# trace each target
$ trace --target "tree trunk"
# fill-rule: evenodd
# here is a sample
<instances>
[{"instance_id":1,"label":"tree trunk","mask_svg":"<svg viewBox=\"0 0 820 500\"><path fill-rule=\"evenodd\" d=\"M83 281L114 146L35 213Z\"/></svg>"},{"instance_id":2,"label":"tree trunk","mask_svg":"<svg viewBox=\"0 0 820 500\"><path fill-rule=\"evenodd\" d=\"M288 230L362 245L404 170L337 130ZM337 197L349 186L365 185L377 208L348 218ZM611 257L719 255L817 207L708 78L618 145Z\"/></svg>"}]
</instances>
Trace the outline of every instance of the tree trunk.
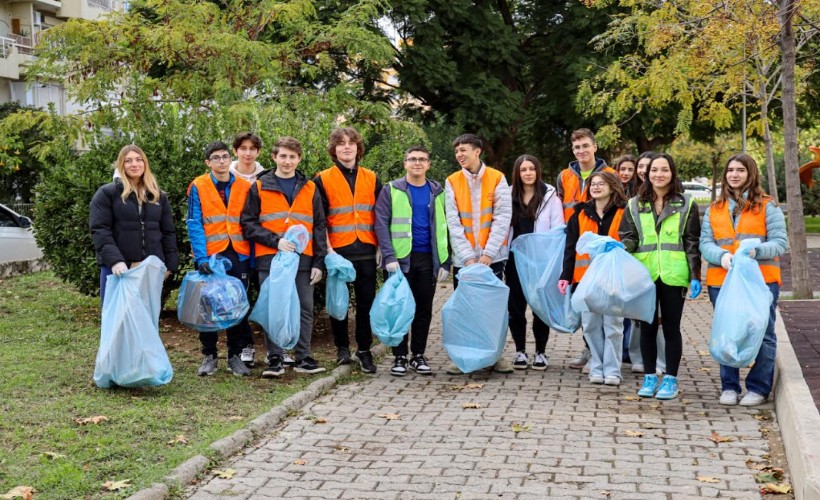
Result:
<instances>
[{"instance_id":1,"label":"tree trunk","mask_svg":"<svg viewBox=\"0 0 820 500\"><path fill-rule=\"evenodd\" d=\"M769 189L769 194L773 197L774 201L779 203L779 198L777 186L772 139L768 118L768 102L765 98L761 100L761 116L763 123L763 136L766 154L766 167Z\"/></svg>"},{"instance_id":2,"label":"tree trunk","mask_svg":"<svg viewBox=\"0 0 820 500\"><path fill-rule=\"evenodd\" d=\"M799 166L797 136L795 85L795 40L793 28L793 21L797 8L797 0L779 0L780 9L783 82L782 95L785 149L784 147L785 178L788 208L788 228L791 258L791 271L794 299L811 299L813 295L810 279L810 273L803 213L803 204L798 170Z\"/></svg>"}]
</instances>

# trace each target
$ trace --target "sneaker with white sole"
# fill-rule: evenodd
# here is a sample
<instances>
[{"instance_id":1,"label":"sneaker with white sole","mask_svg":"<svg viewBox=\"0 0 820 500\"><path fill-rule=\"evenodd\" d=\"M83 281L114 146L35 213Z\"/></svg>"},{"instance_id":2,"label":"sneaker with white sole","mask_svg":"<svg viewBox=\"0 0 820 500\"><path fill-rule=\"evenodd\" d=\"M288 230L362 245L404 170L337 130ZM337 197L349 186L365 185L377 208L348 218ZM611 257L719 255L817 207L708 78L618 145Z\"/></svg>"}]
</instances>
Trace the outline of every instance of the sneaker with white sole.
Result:
<instances>
[{"instance_id":1,"label":"sneaker with white sole","mask_svg":"<svg viewBox=\"0 0 820 500\"><path fill-rule=\"evenodd\" d=\"M262 371L262 378L276 378L282 376L284 373L284 366L283 368L281 357L277 355L271 355L268 359L268 364L266 368Z\"/></svg>"},{"instance_id":2,"label":"sneaker with white sole","mask_svg":"<svg viewBox=\"0 0 820 500\"><path fill-rule=\"evenodd\" d=\"M532 366L531 366L533 370L542 371L547 369L548 363L548 359L544 353L536 353Z\"/></svg>"},{"instance_id":3,"label":"sneaker with white sole","mask_svg":"<svg viewBox=\"0 0 820 500\"><path fill-rule=\"evenodd\" d=\"M590 383L595 384L603 384L605 381L604 377L599 375L590 375L589 378Z\"/></svg>"},{"instance_id":4,"label":"sneaker with white sole","mask_svg":"<svg viewBox=\"0 0 820 500\"><path fill-rule=\"evenodd\" d=\"M406 356L396 356L392 367L390 371L391 375L399 377L405 376L407 372L407 364L408 362Z\"/></svg>"},{"instance_id":5,"label":"sneaker with white sole","mask_svg":"<svg viewBox=\"0 0 820 500\"><path fill-rule=\"evenodd\" d=\"M312 357L308 356L298 362L294 361L294 371L298 373L306 373L311 374L320 373L326 371L326 369L317 363ZM283 366L285 364L284 359L282 362Z\"/></svg>"},{"instance_id":6,"label":"sneaker with white sole","mask_svg":"<svg viewBox=\"0 0 820 500\"><path fill-rule=\"evenodd\" d=\"M604 379L604 383L605 385L614 386L619 386L621 382L621 378L618 376L606 376Z\"/></svg>"},{"instance_id":7,"label":"sneaker with white sole","mask_svg":"<svg viewBox=\"0 0 820 500\"><path fill-rule=\"evenodd\" d=\"M228 358L228 369L233 375L240 376L249 376L251 373L251 371L241 359L239 355L234 355Z\"/></svg>"},{"instance_id":8,"label":"sneaker with white sole","mask_svg":"<svg viewBox=\"0 0 820 500\"><path fill-rule=\"evenodd\" d=\"M246 364L246 366L250 368L254 367L255 350L252 346L248 346L243 348L240 354L240 358L242 362Z\"/></svg>"},{"instance_id":9,"label":"sneaker with white sole","mask_svg":"<svg viewBox=\"0 0 820 500\"><path fill-rule=\"evenodd\" d=\"M644 373L645 369L644 364L640 363L633 363L631 366L631 371L634 373Z\"/></svg>"},{"instance_id":10,"label":"sneaker with white sole","mask_svg":"<svg viewBox=\"0 0 820 500\"><path fill-rule=\"evenodd\" d=\"M526 353L522 351L518 351L515 355L513 363L513 368L517 370L526 370L529 366L529 359Z\"/></svg>"},{"instance_id":11,"label":"sneaker with white sole","mask_svg":"<svg viewBox=\"0 0 820 500\"><path fill-rule=\"evenodd\" d=\"M504 374L509 374L515 372L512 364L502 358L493 365L492 370L497 373Z\"/></svg>"},{"instance_id":12,"label":"sneaker with white sole","mask_svg":"<svg viewBox=\"0 0 820 500\"><path fill-rule=\"evenodd\" d=\"M427 359L422 355L419 354L412 356L409 362L409 366L419 374L424 375L428 375L432 374L432 370Z\"/></svg>"},{"instance_id":13,"label":"sneaker with white sole","mask_svg":"<svg viewBox=\"0 0 820 500\"><path fill-rule=\"evenodd\" d=\"M291 368L298 364L297 363L295 359L290 356L289 354L285 353L282 357L282 363L285 368Z\"/></svg>"},{"instance_id":14,"label":"sneaker with white sole","mask_svg":"<svg viewBox=\"0 0 820 500\"><path fill-rule=\"evenodd\" d=\"M719 401L721 405L737 405L739 400L739 396L737 391L732 390L724 390L721 394Z\"/></svg>"},{"instance_id":15,"label":"sneaker with white sole","mask_svg":"<svg viewBox=\"0 0 820 500\"><path fill-rule=\"evenodd\" d=\"M198 370L198 376L213 376L217 370L217 357L214 355L205 356L201 365Z\"/></svg>"},{"instance_id":16,"label":"sneaker with white sole","mask_svg":"<svg viewBox=\"0 0 820 500\"><path fill-rule=\"evenodd\" d=\"M764 403L767 401L767 397L757 393L749 391L744 396L739 403L742 406L756 406Z\"/></svg>"},{"instance_id":17,"label":"sneaker with white sole","mask_svg":"<svg viewBox=\"0 0 820 500\"><path fill-rule=\"evenodd\" d=\"M581 369L587 364L590 359L591 355L589 348L585 348L580 354L580 355L575 358L569 361L568 365L570 368Z\"/></svg>"}]
</instances>

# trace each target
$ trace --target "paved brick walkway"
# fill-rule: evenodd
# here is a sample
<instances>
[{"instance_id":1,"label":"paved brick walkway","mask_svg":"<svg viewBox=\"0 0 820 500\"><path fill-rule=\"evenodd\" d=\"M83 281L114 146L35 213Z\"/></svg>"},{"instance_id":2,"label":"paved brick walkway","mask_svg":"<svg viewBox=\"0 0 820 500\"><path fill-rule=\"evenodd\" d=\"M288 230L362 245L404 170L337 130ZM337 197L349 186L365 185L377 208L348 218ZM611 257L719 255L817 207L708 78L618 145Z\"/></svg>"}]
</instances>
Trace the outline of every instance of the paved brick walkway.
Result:
<instances>
[{"instance_id":1,"label":"paved brick walkway","mask_svg":"<svg viewBox=\"0 0 820 500\"><path fill-rule=\"evenodd\" d=\"M468 377L444 375L447 359L440 342L440 315L436 313L428 354L437 373L433 376L390 377L390 359L381 360L378 374L366 382L342 386L309 405L273 435L221 467L237 470L232 480L212 477L188 493L196 500L217 498L258 499L290 497L315 498L619 498L624 499L761 498L746 460L763 460L770 450L756 415L773 407L769 404L753 409L719 406L719 369L706 351L712 311L707 299L687 302L684 321L684 359L681 369L681 396L676 401L633 400L640 378L627 371L621 387L592 386L579 371L566 368L565 363L582 348L581 336L552 333L548 346L551 366L544 372L527 371L506 375L476 373ZM439 289L435 311L439 311L449 289ZM732 440L716 443L708 439L714 433ZM463 384L484 384L479 388L453 389ZM464 408L466 403L478 403L479 409ZM383 418L388 414L399 414L399 420ZM514 350L510 341L505 357Z\"/></svg>"}]
</instances>

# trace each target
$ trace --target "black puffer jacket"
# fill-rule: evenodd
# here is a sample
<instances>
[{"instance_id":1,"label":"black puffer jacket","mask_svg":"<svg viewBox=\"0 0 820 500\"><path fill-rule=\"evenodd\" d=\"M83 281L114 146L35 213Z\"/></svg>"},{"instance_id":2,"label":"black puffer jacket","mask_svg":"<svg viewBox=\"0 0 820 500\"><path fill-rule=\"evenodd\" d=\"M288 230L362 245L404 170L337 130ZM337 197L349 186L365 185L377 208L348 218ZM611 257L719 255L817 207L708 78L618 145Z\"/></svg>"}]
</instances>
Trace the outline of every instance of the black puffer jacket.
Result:
<instances>
[{"instance_id":1,"label":"black puffer jacket","mask_svg":"<svg viewBox=\"0 0 820 500\"><path fill-rule=\"evenodd\" d=\"M125 202L120 198L124 188L121 180L117 179L114 182L104 185L97 190L90 204L89 224L96 252L97 264L110 267L119 262L124 262L129 266L134 262L142 261L150 255L155 255L164 262L169 271L173 272L177 270L179 261L172 213L166 194L162 191L158 203L144 203L141 214L136 196L133 192Z\"/></svg>"}]
</instances>

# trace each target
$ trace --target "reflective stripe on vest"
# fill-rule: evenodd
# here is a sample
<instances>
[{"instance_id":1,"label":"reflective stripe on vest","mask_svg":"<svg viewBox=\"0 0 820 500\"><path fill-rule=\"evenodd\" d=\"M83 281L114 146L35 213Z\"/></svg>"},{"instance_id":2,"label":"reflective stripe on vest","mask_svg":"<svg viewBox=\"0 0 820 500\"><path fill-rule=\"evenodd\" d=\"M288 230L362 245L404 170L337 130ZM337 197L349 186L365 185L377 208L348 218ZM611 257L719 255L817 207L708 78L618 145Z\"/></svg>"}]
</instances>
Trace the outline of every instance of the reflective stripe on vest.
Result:
<instances>
[{"instance_id":1,"label":"reflective stripe on vest","mask_svg":"<svg viewBox=\"0 0 820 500\"><path fill-rule=\"evenodd\" d=\"M573 283L579 283L592 261L589 254L578 254L576 251L575 262L575 266L573 276ZM583 210L578 213L579 233L579 237L586 232L591 232L595 234L599 234L599 224L591 218L589 218ZM616 212L608 231L608 236L620 242L619 231L620 224L623 216L624 209L620 208Z\"/></svg>"},{"instance_id":2,"label":"reflective stripe on vest","mask_svg":"<svg viewBox=\"0 0 820 500\"><path fill-rule=\"evenodd\" d=\"M392 214L390 226L391 240L397 259L406 258L412 251L412 204L407 192L396 188L391 181L390 186L391 192ZM438 256L438 263L445 262L448 256L447 229L444 200L444 193L442 192L435 197L434 204L434 220L430 221L431 226L435 227L435 231L431 233Z\"/></svg>"},{"instance_id":3,"label":"reflective stripe on vest","mask_svg":"<svg viewBox=\"0 0 820 500\"><path fill-rule=\"evenodd\" d=\"M366 244L377 245L374 229L375 214L374 216L376 177L375 173L363 167L358 167L355 185L355 193L351 193L349 185L340 169L334 166L319 173L328 201L327 228L329 240L332 247L337 248L344 247L352 244L358 239Z\"/></svg>"},{"instance_id":4,"label":"reflective stripe on vest","mask_svg":"<svg viewBox=\"0 0 820 500\"><path fill-rule=\"evenodd\" d=\"M256 181L257 188L260 200L260 212L259 217L262 227L282 237L289 228L296 225L302 225L307 229L309 237L308 243L302 253L309 256L313 256L313 202L315 191L315 184L310 180L299 189L294 198L292 205L289 205L286 197L283 192L262 189L261 181ZM275 255L279 250L257 243L256 248L256 256Z\"/></svg>"},{"instance_id":5,"label":"reflective stripe on vest","mask_svg":"<svg viewBox=\"0 0 820 500\"><path fill-rule=\"evenodd\" d=\"M468 181L463 172L459 171L449 176L448 179L453 189L459 216L466 238L475 250L477 242L482 251L486 246L492 225L494 196L496 188L503 178L503 173L486 165L481 181L481 191L480 196L481 204L479 212L478 230L474 226L472 200L472 195ZM501 248L508 246L506 236ZM478 238L476 241L476 233L478 233Z\"/></svg>"},{"instance_id":6,"label":"reflective stripe on vest","mask_svg":"<svg viewBox=\"0 0 820 500\"><path fill-rule=\"evenodd\" d=\"M716 202L711 205L710 212L710 222L717 245L734 254L743 239L759 238L761 242L767 242L766 215L766 209L767 203L772 202L771 198L764 198L760 209L756 212L748 208L740 213L736 229L734 228L727 203ZM775 283L782 284L779 257L772 259L757 260L766 283ZM707 286L721 287L728 272L719 265L710 264L707 265L706 282Z\"/></svg>"},{"instance_id":7,"label":"reflective stripe on vest","mask_svg":"<svg viewBox=\"0 0 820 500\"><path fill-rule=\"evenodd\" d=\"M227 250L229 242L238 254L250 256L250 243L244 237L239 222L241 213L251 185L246 181L236 176L230 187L230 195L227 208L220 197L210 174L205 174L196 178L192 183L197 188L202 214L202 222L206 240L206 251L209 256Z\"/></svg>"},{"instance_id":8,"label":"reflective stripe on vest","mask_svg":"<svg viewBox=\"0 0 820 500\"><path fill-rule=\"evenodd\" d=\"M561 184L563 192L562 204L564 211L564 219L567 223L574 212L575 206L579 203L588 201L584 187L584 182L579 174L575 172L572 168L566 168L561 173ZM605 166L599 170L594 170L590 175L595 172L609 172L617 175L617 172L611 167Z\"/></svg>"},{"instance_id":9,"label":"reflective stripe on vest","mask_svg":"<svg viewBox=\"0 0 820 500\"><path fill-rule=\"evenodd\" d=\"M639 203L637 196L629 200L629 208L639 236L638 246L633 256L647 267L654 282L660 277L663 283L672 286L688 286L690 274L689 266L682 242L682 236L691 206L691 199L688 195L684 195L684 205L679 209L675 209L672 216L668 217L661 222L660 235L655 228L655 218L649 203Z\"/></svg>"}]
</instances>

